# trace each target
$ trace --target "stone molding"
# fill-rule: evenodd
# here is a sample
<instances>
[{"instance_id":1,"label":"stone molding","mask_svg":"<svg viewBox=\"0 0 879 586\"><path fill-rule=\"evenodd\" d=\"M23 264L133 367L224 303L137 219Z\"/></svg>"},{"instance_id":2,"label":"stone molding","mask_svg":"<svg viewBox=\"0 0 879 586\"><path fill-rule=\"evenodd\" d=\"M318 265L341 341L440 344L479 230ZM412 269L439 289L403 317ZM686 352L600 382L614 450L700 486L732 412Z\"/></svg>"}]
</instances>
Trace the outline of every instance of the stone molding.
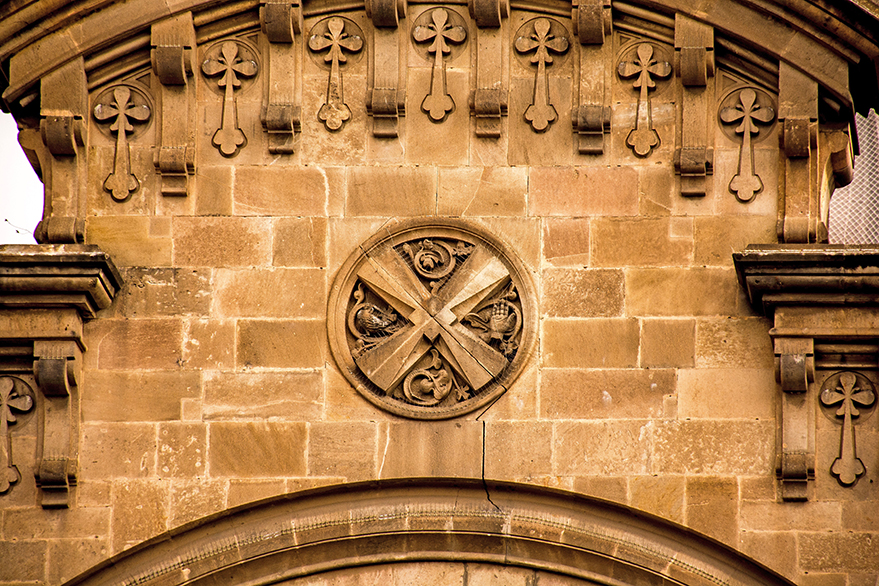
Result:
<instances>
[{"instance_id":1,"label":"stone molding","mask_svg":"<svg viewBox=\"0 0 879 586\"><path fill-rule=\"evenodd\" d=\"M739 278L754 309L774 321L769 333L775 347L776 377L782 392L777 434L777 474L780 480L783 500L808 500L809 482L815 477L815 416L820 393L826 406L830 405L827 393L836 393L836 388L820 388L839 374L852 371L858 379L875 382L879 359L879 248L868 246L751 245L744 252L733 255ZM853 434L851 418L846 418L840 452L846 451L845 434ZM845 487L857 481L848 475L848 482L831 470ZM858 460L852 445L850 453L840 455L850 461ZM843 384L846 397L854 392L854 384ZM860 398L867 402L871 384L863 383L866 394ZM872 407L876 400L871 400L861 406Z\"/></svg>"},{"instance_id":2,"label":"stone molding","mask_svg":"<svg viewBox=\"0 0 879 586\"><path fill-rule=\"evenodd\" d=\"M38 390L37 404L41 410L35 473L43 507L69 507L72 501L71 494L77 478L79 423L79 383L81 379L82 355L86 348L83 342L82 321L96 317L97 312L110 306L122 283L122 278L108 255L94 245L7 245L0 248L0 376L17 379Z\"/></svg>"},{"instance_id":3,"label":"stone molding","mask_svg":"<svg viewBox=\"0 0 879 586\"><path fill-rule=\"evenodd\" d=\"M276 497L207 518L140 544L71 581L66 586L215 584L220 583L268 584L341 569L400 562L464 561L544 570L594 583L617 585L667 583L698 585L714 584L780 586L793 584L738 552L676 524L624 506L568 492L527 485L492 481L434 478L343 484Z\"/></svg>"}]
</instances>

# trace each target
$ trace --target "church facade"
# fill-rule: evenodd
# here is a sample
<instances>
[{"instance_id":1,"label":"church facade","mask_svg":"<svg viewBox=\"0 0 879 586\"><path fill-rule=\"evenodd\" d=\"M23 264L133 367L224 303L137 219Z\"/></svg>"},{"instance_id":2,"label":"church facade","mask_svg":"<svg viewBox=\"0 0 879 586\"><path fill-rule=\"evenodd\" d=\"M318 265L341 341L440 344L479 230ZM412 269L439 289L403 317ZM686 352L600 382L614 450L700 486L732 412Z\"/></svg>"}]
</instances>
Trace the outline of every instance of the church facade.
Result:
<instances>
[{"instance_id":1,"label":"church facade","mask_svg":"<svg viewBox=\"0 0 879 586\"><path fill-rule=\"evenodd\" d=\"M19 142L45 185L45 208L34 246L0 246L0 586L237 584L638 585L737 585L868 586L879 578L879 247L827 244L832 191L851 182L858 145L853 114L879 107L879 5L872 1L482 0L435 2L396 0L84 0L72 3L19 0L0 6L1 101L19 122Z\"/></svg>"}]
</instances>

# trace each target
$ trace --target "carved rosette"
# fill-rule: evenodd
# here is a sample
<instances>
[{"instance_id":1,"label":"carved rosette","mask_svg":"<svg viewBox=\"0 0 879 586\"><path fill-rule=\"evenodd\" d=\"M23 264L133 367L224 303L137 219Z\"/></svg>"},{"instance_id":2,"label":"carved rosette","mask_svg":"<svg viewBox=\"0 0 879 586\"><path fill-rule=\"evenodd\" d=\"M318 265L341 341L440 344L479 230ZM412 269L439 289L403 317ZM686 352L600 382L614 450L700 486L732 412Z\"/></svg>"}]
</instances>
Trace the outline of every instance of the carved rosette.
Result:
<instances>
[{"instance_id":1,"label":"carved rosette","mask_svg":"<svg viewBox=\"0 0 879 586\"><path fill-rule=\"evenodd\" d=\"M497 399L522 371L536 336L536 296L525 266L499 239L461 220L407 221L370 239L344 264L336 278L327 309L330 348L345 377L372 403L395 414L418 419L445 419L468 413Z\"/></svg>"}]
</instances>

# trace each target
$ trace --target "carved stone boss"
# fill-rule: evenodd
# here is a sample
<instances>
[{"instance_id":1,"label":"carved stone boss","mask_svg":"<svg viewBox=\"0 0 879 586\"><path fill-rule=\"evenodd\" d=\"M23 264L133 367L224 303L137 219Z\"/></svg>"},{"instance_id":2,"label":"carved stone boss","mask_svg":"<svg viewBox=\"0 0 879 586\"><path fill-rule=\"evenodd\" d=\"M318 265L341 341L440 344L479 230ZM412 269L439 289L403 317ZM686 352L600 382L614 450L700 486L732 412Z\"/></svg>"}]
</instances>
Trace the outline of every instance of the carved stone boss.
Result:
<instances>
[{"instance_id":1,"label":"carved stone boss","mask_svg":"<svg viewBox=\"0 0 879 586\"><path fill-rule=\"evenodd\" d=\"M230 39L216 43L208 49L201 67L203 73L207 78L216 80L216 84L223 96L221 124L212 137L212 143L224 157L233 157L246 145L247 139L238 122L236 91L242 89L243 80L255 77L259 69L256 59L256 51L243 41L236 39Z\"/></svg>"},{"instance_id":2,"label":"carved stone boss","mask_svg":"<svg viewBox=\"0 0 879 586\"><path fill-rule=\"evenodd\" d=\"M462 19L458 14L440 7L426 12L419 17L413 30L413 39L420 44L430 43L427 52L433 56L430 90L423 100L421 106L422 111L434 122L442 122L455 108L454 100L447 92L445 58L452 53L451 45L460 45L467 39L467 32Z\"/></svg>"},{"instance_id":3,"label":"carved stone boss","mask_svg":"<svg viewBox=\"0 0 879 586\"><path fill-rule=\"evenodd\" d=\"M149 100L143 91L128 85L117 85L105 91L98 96L96 105L93 110L94 117L100 123L99 127L104 131L114 135L116 139L113 170L104 181L103 187L116 202L126 202L140 186L140 182L131 169L128 135L135 133L136 129L145 125L150 119L151 111Z\"/></svg>"},{"instance_id":4,"label":"carved stone boss","mask_svg":"<svg viewBox=\"0 0 879 586\"><path fill-rule=\"evenodd\" d=\"M345 263L336 278L329 304L328 329L331 350L344 375L367 400L398 415L421 419L445 419L466 413L496 400L522 370L535 338L536 311L534 291L523 264L498 239L464 222L448 220L427 222L409 221L371 238Z\"/></svg>"},{"instance_id":5,"label":"carved stone boss","mask_svg":"<svg viewBox=\"0 0 879 586\"><path fill-rule=\"evenodd\" d=\"M523 115L535 132L544 132L558 117L556 110L550 101L549 84L546 69L553 64L553 54L562 55L568 51L569 43L564 27L554 19L538 18L524 24L520 29L515 42L516 51L523 54L531 54L530 63L536 66L535 83L532 102Z\"/></svg>"},{"instance_id":6,"label":"carved stone boss","mask_svg":"<svg viewBox=\"0 0 879 586\"><path fill-rule=\"evenodd\" d=\"M650 102L650 91L656 89L656 80L670 78L672 71L671 64L659 55L658 47L650 43L644 42L639 42L624 52L624 56L618 68L618 74L623 79L629 79L634 78L633 86L639 93L635 126L629 133L625 142L639 158L648 156L652 150L660 145L660 138L657 132L653 127L653 115Z\"/></svg>"}]
</instances>

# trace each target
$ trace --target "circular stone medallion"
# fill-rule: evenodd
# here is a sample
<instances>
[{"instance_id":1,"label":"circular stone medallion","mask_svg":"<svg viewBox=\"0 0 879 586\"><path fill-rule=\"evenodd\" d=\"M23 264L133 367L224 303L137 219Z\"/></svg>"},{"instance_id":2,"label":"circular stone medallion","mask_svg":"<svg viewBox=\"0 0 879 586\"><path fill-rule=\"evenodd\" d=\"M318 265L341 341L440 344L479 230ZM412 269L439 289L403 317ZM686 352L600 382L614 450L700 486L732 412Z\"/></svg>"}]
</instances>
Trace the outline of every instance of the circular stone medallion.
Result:
<instances>
[{"instance_id":1,"label":"circular stone medallion","mask_svg":"<svg viewBox=\"0 0 879 586\"><path fill-rule=\"evenodd\" d=\"M380 407L398 415L420 419L442 419L458 416L490 403L504 392L521 371L534 343L536 328L536 296L524 264L495 237L464 221L434 219L404 222L385 229L365 242L343 265L335 280L328 304L328 324L330 348L344 375L366 399Z\"/></svg>"}]
</instances>

